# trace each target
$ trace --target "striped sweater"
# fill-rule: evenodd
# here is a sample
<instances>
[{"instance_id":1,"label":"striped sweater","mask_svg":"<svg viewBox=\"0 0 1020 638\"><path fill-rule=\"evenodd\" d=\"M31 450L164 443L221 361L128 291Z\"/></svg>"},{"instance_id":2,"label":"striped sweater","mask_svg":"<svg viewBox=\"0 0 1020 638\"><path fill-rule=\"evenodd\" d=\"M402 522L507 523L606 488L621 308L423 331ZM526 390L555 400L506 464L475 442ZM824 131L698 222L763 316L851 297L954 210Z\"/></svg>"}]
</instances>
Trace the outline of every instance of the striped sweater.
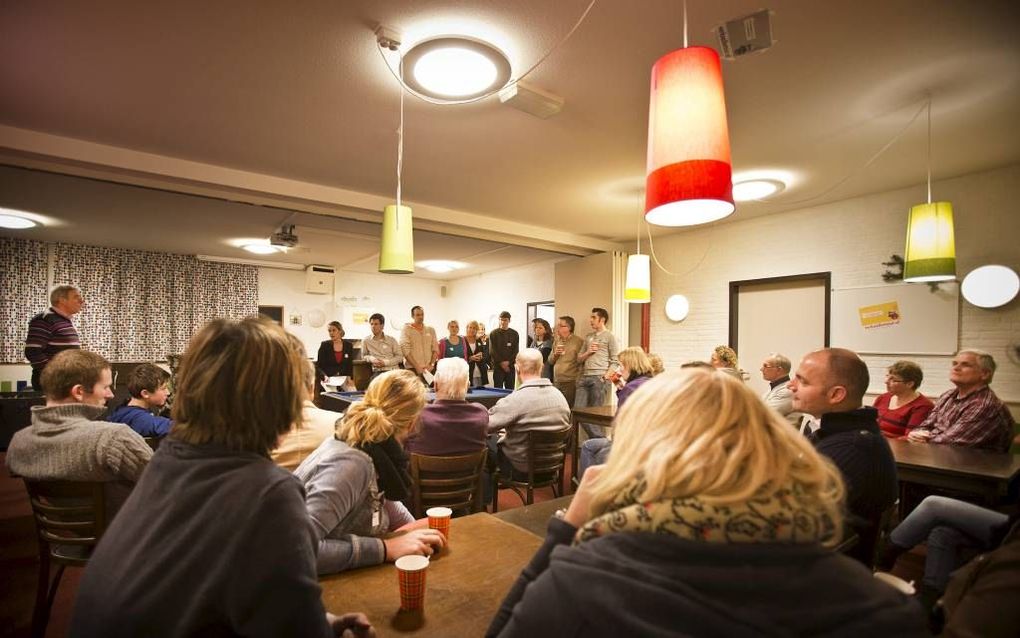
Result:
<instances>
[{"instance_id":1,"label":"striped sweater","mask_svg":"<svg viewBox=\"0 0 1020 638\"><path fill-rule=\"evenodd\" d=\"M26 358L31 363L33 370L41 370L58 352L68 349L76 349L81 347L78 333L70 319L62 315L51 307L45 312L39 313L32 318L29 324L24 353Z\"/></svg>"}]
</instances>

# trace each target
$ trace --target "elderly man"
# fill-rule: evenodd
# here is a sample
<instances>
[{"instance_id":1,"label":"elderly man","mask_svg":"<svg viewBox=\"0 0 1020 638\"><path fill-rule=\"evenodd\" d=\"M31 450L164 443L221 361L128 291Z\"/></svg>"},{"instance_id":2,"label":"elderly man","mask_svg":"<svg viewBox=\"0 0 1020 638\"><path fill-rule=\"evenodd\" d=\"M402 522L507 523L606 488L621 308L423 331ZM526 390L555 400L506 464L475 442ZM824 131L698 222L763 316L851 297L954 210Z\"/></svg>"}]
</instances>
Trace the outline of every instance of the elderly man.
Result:
<instances>
[{"instance_id":1,"label":"elderly man","mask_svg":"<svg viewBox=\"0 0 1020 638\"><path fill-rule=\"evenodd\" d=\"M548 359L549 363L553 364L553 372L554 384L562 393L570 406L574 405L576 393L577 379L580 374L581 366L578 357L584 347L584 340L574 334L575 326L575 321L573 317L565 315L558 318L554 347Z\"/></svg>"},{"instance_id":2,"label":"elderly man","mask_svg":"<svg viewBox=\"0 0 1020 638\"><path fill-rule=\"evenodd\" d=\"M434 329L424 324L424 309L420 306L413 306L411 310L412 322L405 325L401 333L400 344L402 354L406 362L406 367L413 370L421 379L426 371L431 373L439 354L437 337Z\"/></svg>"},{"instance_id":3,"label":"elderly man","mask_svg":"<svg viewBox=\"0 0 1020 638\"><path fill-rule=\"evenodd\" d=\"M108 513L112 515L126 498L146 467L152 455L152 450L141 436L126 425L96 421L106 410L106 401L113 397L111 365L98 354L81 350L67 350L57 354L47 365L41 378L46 391L46 405L32 407L32 425L15 433L7 451L6 462L11 473L28 479L106 482Z\"/></svg>"},{"instance_id":4,"label":"elderly man","mask_svg":"<svg viewBox=\"0 0 1020 638\"><path fill-rule=\"evenodd\" d=\"M490 458L497 459L501 474L525 479L528 468L527 450L528 432L558 430L570 427L570 409L562 393L553 386L550 380L541 377L543 362L541 351L529 347L518 354L515 363L516 371L522 381L520 387L510 395L499 400L489 411L488 433L493 434L505 429L507 436L497 443L496 437L489 437Z\"/></svg>"},{"instance_id":5,"label":"elderly man","mask_svg":"<svg viewBox=\"0 0 1020 638\"><path fill-rule=\"evenodd\" d=\"M486 446L487 430L489 415L485 407L465 400L469 385L468 364L463 358L441 358L437 363L435 382L436 401L425 406L420 415L417 429L407 440L405 446L408 452L427 455L448 456L475 453Z\"/></svg>"},{"instance_id":6,"label":"elderly man","mask_svg":"<svg viewBox=\"0 0 1020 638\"><path fill-rule=\"evenodd\" d=\"M842 474L847 490L848 526L861 535L862 541L855 549L855 556L866 563L874 549L876 526L883 511L896 501L898 493L896 464L890 448L877 423L877 411L872 407L862 407L862 400L871 379L866 365L853 351L837 348L827 348L810 353L803 358L789 387L792 392L792 408L821 419L820 427L810 436L817 450L831 459Z\"/></svg>"},{"instance_id":7,"label":"elderly man","mask_svg":"<svg viewBox=\"0 0 1020 638\"><path fill-rule=\"evenodd\" d=\"M381 313L373 313L369 319L372 335L362 340L362 357L372 365L372 378L387 371L398 369L403 362L404 358L400 344L391 336L384 334L385 318Z\"/></svg>"},{"instance_id":8,"label":"elderly man","mask_svg":"<svg viewBox=\"0 0 1020 638\"><path fill-rule=\"evenodd\" d=\"M773 353L767 356L761 366L760 371L764 380L770 384L770 389L762 395L762 399L765 404L783 416L794 426L799 426L803 414L792 409L792 394L788 386L790 379L791 363L789 359L780 353Z\"/></svg>"},{"instance_id":9,"label":"elderly man","mask_svg":"<svg viewBox=\"0 0 1020 638\"><path fill-rule=\"evenodd\" d=\"M979 350L963 349L953 358L950 379L955 388L941 395L935 406L923 422L908 433L908 439L917 442L946 443L994 450L1004 452L1008 450L1013 434L1013 420L1007 408L989 387L996 369L996 362L990 354Z\"/></svg>"},{"instance_id":10,"label":"elderly man","mask_svg":"<svg viewBox=\"0 0 1020 638\"><path fill-rule=\"evenodd\" d=\"M76 287L68 285L59 285L52 290L50 296L51 306L47 311L36 314L30 321L24 350L25 356L32 366L32 386L34 390L43 391L41 375L49 361L60 351L80 348L79 336L70 318L82 310L85 302L80 292Z\"/></svg>"}]
</instances>

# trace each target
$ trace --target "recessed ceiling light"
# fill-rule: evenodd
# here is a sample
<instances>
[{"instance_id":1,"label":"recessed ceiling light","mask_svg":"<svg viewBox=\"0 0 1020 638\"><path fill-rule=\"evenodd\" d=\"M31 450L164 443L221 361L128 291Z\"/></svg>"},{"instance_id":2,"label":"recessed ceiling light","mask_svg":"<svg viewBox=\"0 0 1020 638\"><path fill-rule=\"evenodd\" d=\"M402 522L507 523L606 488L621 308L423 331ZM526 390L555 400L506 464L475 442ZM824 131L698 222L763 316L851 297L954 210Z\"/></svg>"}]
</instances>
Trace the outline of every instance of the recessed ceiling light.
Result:
<instances>
[{"instance_id":1,"label":"recessed ceiling light","mask_svg":"<svg viewBox=\"0 0 1020 638\"><path fill-rule=\"evenodd\" d=\"M0 228L13 229L25 229L37 226L38 222L32 219L28 218L24 212L12 209L0 208Z\"/></svg>"},{"instance_id":2,"label":"recessed ceiling light","mask_svg":"<svg viewBox=\"0 0 1020 638\"><path fill-rule=\"evenodd\" d=\"M250 243L242 245L242 248L247 251L255 254L264 255L272 254L283 251L280 247L268 244L269 243Z\"/></svg>"},{"instance_id":3,"label":"recessed ceiling light","mask_svg":"<svg viewBox=\"0 0 1020 638\"><path fill-rule=\"evenodd\" d=\"M499 89L506 85L510 77L510 63L504 54L489 44L462 36L454 37L443 37L425 41L414 46L404 55L405 81L413 90L424 95L440 99L471 99Z\"/></svg>"},{"instance_id":4,"label":"recessed ceiling light","mask_svg":"<svg viewBox=\"0 0 1020 638\"><path fill-rule=\"evenodd\" d=\"M778 180L768 179L758 179L733 183L733 196L735 201L749 201L760 200L782 191L785 187L784 183Z\"/></svg>"},{"instance_id":5,"label":"recessed ceiling light","mask_svg":"<svg viewBox=\"0 0 1020 638\"><path fill-rule=\"evenodd\" d=\"M466 268L467 264L460 262L444 260L426 260L417 262L416 266L423 268L434 273L446 273L461 269Z\"/></svg>"}]
</instances>

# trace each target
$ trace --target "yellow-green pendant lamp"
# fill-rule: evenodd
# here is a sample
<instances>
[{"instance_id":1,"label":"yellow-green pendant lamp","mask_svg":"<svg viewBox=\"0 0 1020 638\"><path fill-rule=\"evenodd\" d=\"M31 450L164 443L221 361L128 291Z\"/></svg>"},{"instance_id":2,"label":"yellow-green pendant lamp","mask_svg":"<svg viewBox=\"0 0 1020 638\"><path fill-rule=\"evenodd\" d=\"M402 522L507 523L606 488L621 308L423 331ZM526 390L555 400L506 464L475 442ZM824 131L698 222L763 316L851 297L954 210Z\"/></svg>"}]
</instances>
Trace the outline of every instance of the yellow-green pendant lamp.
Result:
<instances>
[{"instance_id":1,"label":"yellow-green pendant lamp","mask_svg":"<svg viewBox=\"0 0 1020 638\"><path fill-rule=\"evenodd\" d=\"M932 202L931 195L931 102L930 97L927 106L928 140L927 203L916 205L911 208L909 215L904 260L904 282L932 282L951 281L956 279L955 241L952 205L948 202Z\"/></svg>"}]
</instances>

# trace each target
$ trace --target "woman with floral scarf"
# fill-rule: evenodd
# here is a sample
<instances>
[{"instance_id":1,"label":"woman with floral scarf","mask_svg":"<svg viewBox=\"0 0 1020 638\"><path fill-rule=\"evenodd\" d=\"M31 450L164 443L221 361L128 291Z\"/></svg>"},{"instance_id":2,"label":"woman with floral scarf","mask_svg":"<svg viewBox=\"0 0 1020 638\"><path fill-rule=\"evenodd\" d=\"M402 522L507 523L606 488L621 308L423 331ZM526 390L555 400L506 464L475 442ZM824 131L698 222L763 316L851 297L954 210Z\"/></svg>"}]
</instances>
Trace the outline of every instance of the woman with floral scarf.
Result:
<instances>
[{"instance_id":1,"label":"woman with floral scarf","mask_svg":"<svg viewBox=\"0 0 1020 638\"><path fill-rule=\"evenodd\" d=\"M568 509L550 520L546 542L513 586L487 633L491 636L720 636L877 635L926 636L924 620L916 604L888 585L877 581L858 563L832 551L840 539L844 491L838 471L743 384L728 374L706 369L691 369L657 376L640 387L616 416L614 448L607 465L590 467Z\"/></svg>"}]
</instances>

